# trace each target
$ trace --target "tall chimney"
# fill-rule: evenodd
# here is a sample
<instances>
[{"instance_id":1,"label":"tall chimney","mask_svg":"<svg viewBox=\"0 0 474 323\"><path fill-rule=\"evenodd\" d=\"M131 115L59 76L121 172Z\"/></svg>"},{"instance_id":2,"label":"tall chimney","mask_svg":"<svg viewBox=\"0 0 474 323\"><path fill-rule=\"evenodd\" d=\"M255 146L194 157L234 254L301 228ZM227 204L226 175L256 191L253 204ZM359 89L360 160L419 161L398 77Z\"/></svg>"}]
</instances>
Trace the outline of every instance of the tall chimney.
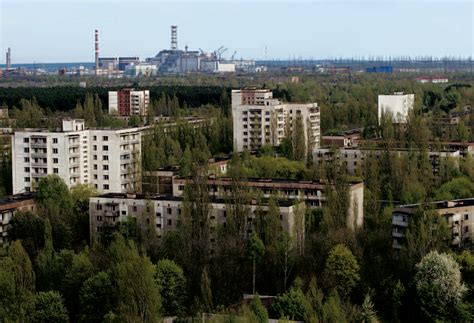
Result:
<instances>
[{"instance_id":1,"label":"tall chimney","mask_svg":"<svg viewBox=\"0 0 474 323\"><path fill-rule=\"evenodd\" d=\"M97 76L99 73L99 31L97 28L95 31L95 75Z\"/></svg>"},{"instance_id":2,"label":"tall chimney","mask_svg":"<svg viewBox=\"0 0 474 323\"><path fill-rule=\"evenodd\" d=\"M6 53L6 69L7 71L11 69L11 50L9 47Z\"/></svg>"},{"instance_id":3,"label":"tall chimney","mask_svg":"<svg viewBox=\"0 0 474 323\"><path fill-rule=\"evenodd\" d=\"M177 42L177 27L179 26L171 26L171 50L176 50L178 49Z\"/></svg>"}]
</instances>

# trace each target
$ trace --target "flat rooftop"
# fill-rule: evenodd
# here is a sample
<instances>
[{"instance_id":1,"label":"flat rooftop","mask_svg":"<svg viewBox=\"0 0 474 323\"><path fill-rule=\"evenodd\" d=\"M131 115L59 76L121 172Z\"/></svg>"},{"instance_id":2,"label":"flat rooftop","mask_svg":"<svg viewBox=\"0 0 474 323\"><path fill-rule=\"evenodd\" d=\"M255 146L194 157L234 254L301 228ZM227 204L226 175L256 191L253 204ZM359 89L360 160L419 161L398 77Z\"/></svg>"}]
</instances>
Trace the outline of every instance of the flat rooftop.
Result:
<instances>
[{"instance_id":1,"label":"flat rooftop","mask_svg":"<svg viewBox=\"0 0 474 323\"><path fill-rule=\"evenodd\" d=\"M138 194L116 193L107 193L98 196L92 197L92 199L97 198L123 199L142 200L165 201L183 201L185 198L169 195L150 195ZM277 205L281 207L288 207L300 204L304 202L293 199L276 199ZM210 197L210 195L209 200L211 203L222 204L233 203L230 199ZM247 205L263 205L265 206L269 204L269 198L262 198L261 203L257 203L256 199L251 199Z\"/></svg>"},{"instance_id":2,"label":"flat rooftop","mask_svg":"<svg viewBox=\"0 0 474 323\"><path fill-rule=\"evenodd\" d=\"M3 198L0 198L0 206L14 203L32 199L35 199L36 195L36 193L34 192L27 192L23 193L17 194L1 197Z\"/></svg>"}]
</instances>

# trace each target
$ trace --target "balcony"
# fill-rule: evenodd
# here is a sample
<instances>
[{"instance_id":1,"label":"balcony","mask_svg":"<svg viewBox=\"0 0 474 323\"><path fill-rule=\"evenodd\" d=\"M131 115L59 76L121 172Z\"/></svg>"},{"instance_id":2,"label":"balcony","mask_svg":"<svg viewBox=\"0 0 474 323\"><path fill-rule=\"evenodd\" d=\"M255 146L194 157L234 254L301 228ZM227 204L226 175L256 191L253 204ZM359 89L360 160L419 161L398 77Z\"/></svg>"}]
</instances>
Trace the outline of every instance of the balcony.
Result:
<instances>
[{"instance_id":1,"label":"balcony","mask_svg":"<svg viewBox=\"0 0 474 323\"><path fill-rule=\"evenodd\" d=\"M39 142L31 142L30 146L32 147L30 148L45 148L47 147L47 143L46 142L42 142L38 141Z\"/></svg>"},{"instance_id":2,"label":"balcony","mask_svg":"<svg viewBox=\"0 0 474 323\"><path fill-rule=\"evenodd\" d=\"M47 156L47 152L32 152L31 155L32 158L46 158Z\"/></svg>"},{"instance_id":3,"label":"balcony","mask_svg":"<svg viewBox=\"0 0 474 323\"><path fill-rule=\"evenodd\" d=\"M408 227L408 222L406 221L404 221L400 219L392 219L392 225L397 226L404 227Z\"/></svg>"},{"instance_id":4,"label":"balcony","mask_svg":"<svg viewBox=\"0 0 474 323\"><path fill-rule=\"evenodd\" d=\"M106 217L118 217L120 214L120 212L118 211L105 210L103 214Z\"/></svg>"},{"instance_id":5,"label":"balcony","mask_svg":"<svg viewBox=\"0 0 474 323\"><path fill-rule=\"evenodd\" d=\"M46 177L48 175L47 172L43 172L45 173L31 173L31 176L35 178L39 178Z\"/></svg>"}]
</instances>

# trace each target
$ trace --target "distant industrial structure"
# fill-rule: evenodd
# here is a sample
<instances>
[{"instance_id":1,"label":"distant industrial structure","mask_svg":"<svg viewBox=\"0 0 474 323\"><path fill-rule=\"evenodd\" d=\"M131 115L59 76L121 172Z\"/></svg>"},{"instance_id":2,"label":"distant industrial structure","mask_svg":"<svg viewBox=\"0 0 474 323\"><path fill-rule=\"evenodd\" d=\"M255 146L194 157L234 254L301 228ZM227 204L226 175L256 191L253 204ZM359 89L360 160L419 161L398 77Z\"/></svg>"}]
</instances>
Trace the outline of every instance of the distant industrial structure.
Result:
<instances>
[{"instance_id":1,"label":"distant industrial structure","mask_svg":"<svg viewBox=\"0 0 474 323\"><path fill-rule=\"evenodd\" d=\"M11 68L11 50L9 47L6 53L6 69L8 72Z\"/></svg>"},{"instance_id":2,"label":"distant industrial structure","mask_svg":"<svg viewBox=\"0 0 474 323\"><path fill-rule=\"evenodd\" d=\"M99 31L95 29L95 75L119 76L130 76L128 77L174 74L205 73L231 73L235 72L246 73L253 73L267 70L262 66L256 66L254 60L236 59L236 51L234 51L230 59L224 59L223 55L228 49L222 46L210 53L208 53L201 49L197 50L189 50L187 45L183 50L178 48L178 26L174 25L171 28L170 49L164 49L160 51L154 56L141 61L139 57L134 56L128 57L100 57L99 52Z\"/></svg>"}]
</instances>

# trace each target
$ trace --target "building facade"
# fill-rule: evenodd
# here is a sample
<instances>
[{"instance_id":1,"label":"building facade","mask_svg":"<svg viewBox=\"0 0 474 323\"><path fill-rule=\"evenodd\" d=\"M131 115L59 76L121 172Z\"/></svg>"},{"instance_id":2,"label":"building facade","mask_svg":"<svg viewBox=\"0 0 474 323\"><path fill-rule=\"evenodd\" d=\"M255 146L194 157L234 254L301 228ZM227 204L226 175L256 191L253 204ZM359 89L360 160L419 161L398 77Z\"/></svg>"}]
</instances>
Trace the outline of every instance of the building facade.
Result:
<instances>
[{"instance_id":1,"label":"building facade","mask_svg":"<svg viewBox=\"0 0 474 323\"><path fill-rule=\"evenodd\" d=\"M402 249L405 233L409 225L410 220L414 213L422 210L435 212L440 216L445 218L451 233L452 240L451 241L452 246L460 246L473 242L474 232L474 198L466 199L448 201L444 201L429 203L425 205L419 204L406 205L395 208L392 214L392 235L393 241L392 245L394 249Z\"/></svg>"},{"instance_id":2,"label":"building facade","mask_svg":"<svg viewBox=\"0 0 474 323\"><path fill-rule=\"evenodd\" d=\"M335 158L340 160L346 167L347 173L350 175L360 175L365 160L372 158L378 159L387 154L387 150L379 148L349 147L342 147L340 148L318 148L313 153L313 161L317 167L325 164L323 163L333 162ZM459 164L459 160L462 155L461 150L429 150L427 153L432 166L433 175L437 175L440 173L443 159L451 159L457 167ZM391 156L407 156L411 153L420 153L419 151L406 149L392 149L390 152Z\"/></svg>"},{"instance_id":3,"label":"building facade","mask_svg":"<svg viewBox=\"0 0 474 323\"><path fill-rule=\"evenodd\" d=\"M293 130L292 128L295 121L300 117L304 133L306 149L309 154L320 145L320 111L317 103L301 104L291 104L283 103L279 100L273 98L273 93L269 90L244 89L242 90L232 90L232 109L234 150L239 152L248 149L257 149L264 145L278 146L286 136L287 129Z\"/></svg>"},{"instance_id":4,"label":"building facade","mask_svg":"<svg viewBox=\"0 0 474 323\"><path fill-rule=\"evenodd\" d=\"M109 107L109 114L117 114L120 116L131 116L133 115L146 116L150 100L149 91L147 90L140 91L132 89L124 89L117 91L108 91Z\"/></svg>"},{"instance_id":5,"label":"building facade","mask_svg":"<svg viewBox=\"0 0 474 323\"><path fill-rule=\"evenodd\" d=\"M4 197L0 198L0 245L9 240L8 239L8 229L10 221L15 213L19 211L27 212L26 211L34 212L35 208L35 193L21 193L23 194L18 194Z\"/></svg>"},{"instance_id":6,"label":"building facade","mask_svg":"<svg viewBox=\"0 0 474 323\"><path fill-rule=\"evenodd\" d=\"M110 229L114 230L119 224L125 221L129 218L138 218L142 217L146 214L148 219L153 219L151 224L155 229L159 239L167 232L174 231L179 224L180 218L183 208L183 200L181 197L165 196L159 196L147 197L140 195L110 193L95 197L90 198L89 210L90 218L90 235L92 241L100 241L100 236L105 230ZM277 206L279 210L282 228L292 236L304 234L304 216L305 208L304 203L295 201L277 201ZM217 231L217 226L225 226L226 222L227 212L231 206L228 200L220 199L212 199L209 204L209 221L211 229L211 242L215 242ZM260 204L254 203L244 206L248 211L248 216L245 222L246 229L244 238L248 237L254 228L253 223L257 210L265 212L268 210L268 201L263 201Z\"/></svg>"},{"instance_id":7,"label":"building facade","mask_svg":"<svg viewBox=\"0 0 474 323\"><path fill-rule=\"evenodd\" d=\"M100 192L126 192L130 190L139 190L140 185L141 143L141 128L114 129L85 129L84 119L63 120L62 130L50 131L31 129L15 132L12 139L13 179L13 194L34 191L40 179L51 174L56 174L70 187L80 184L91 184Z\"/></svg>"},{"instance_id":8,"label":"building facade","mask_svg":"<svg viewBox=\"0 0 474 323\"><path fill-rule=\"evenodd\" d=\"M378 119L380 124L380 122L383 114L388 112L391 113L396 123L406 123L409 111L413 110L414 104L415 99L414 94L405 94L402 92L396 92L392 95L378 95Z\"/></svg>"}]
</instances>

